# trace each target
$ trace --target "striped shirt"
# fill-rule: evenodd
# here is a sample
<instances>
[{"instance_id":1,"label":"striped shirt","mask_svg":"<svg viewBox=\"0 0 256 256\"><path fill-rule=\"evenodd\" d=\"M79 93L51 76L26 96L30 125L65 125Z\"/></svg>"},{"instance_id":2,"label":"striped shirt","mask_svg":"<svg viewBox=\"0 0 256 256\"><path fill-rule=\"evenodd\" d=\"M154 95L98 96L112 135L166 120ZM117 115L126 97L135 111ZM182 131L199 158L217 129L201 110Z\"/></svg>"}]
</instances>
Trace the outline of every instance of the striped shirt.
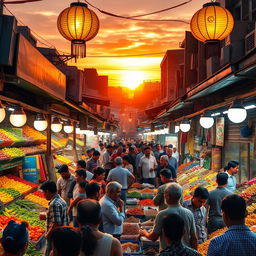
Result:
<instances>
[{"instance_id":1,"label":"striped shirt","mask_svg":"<svg viewBox=\"0 0 256 256\"><path fill-rule=\"evenodd\" d=\"M207 256L224 256L222 255L229 256L255 256L256 254L256 234L250 231L250 230L247 226L243 225L234 225L229 227L229 228L224 234L217 237L211 240L208 250L208 252Z\"/></svg>"}]
</instances>

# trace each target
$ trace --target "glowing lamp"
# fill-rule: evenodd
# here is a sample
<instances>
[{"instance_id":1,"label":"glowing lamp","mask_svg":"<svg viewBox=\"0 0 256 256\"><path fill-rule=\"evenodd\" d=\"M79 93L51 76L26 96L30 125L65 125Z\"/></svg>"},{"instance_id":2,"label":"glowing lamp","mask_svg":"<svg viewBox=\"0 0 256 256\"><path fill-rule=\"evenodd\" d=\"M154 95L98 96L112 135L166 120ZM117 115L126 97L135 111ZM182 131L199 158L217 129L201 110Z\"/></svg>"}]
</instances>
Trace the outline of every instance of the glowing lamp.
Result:
<instances>
[{"instance_id":1,"label":"glowing lamp","mask_svg":"<svg viewBox=\"0 0 256 256\"><path fill-rule=\"evenodd\" d=\"M5 119L6 113L5 109L0 100L0 123Z\"/></svg>"},{"instance_id":2,"label":"glowing lamp","mask_svg":"<svg viewBox=\"0 0 256 256\"><path fill-rule=\"evenodd\" d=\"M51 125L51 130L56 133L61 131L62 129L62 124L61 124L59 119L56 117L54 117Z\"/></svg>"},{"instance_id":3,"label":"glowing lamp","mask_svg":"<svg viewBox=\"0 0 256 256\"><path fill-rule=\"evenodd\" d=\"M205 4L202 9L198 10L193 16L190 23L191 32L196 39L200 41L205 42L217 41L225 39L232 32L234 25L234 19L231 13L226 9L220 6L220 3L216 2L211 2Z\"/></svg>"},{"instance_id":4,"label":"glowing lamp","mask_svg":"<svg viewBox=\"0 0 256 256\"><path fill-rule=\"evenodd\" d=\"M67 8L62 11L59 16L57 22L58 29L61 35L68 40L71 41L71 54L72 56L84 58L86 55L86 42L94 38L97 34L99 30L99 20L96 14L92 10L88 9L87 4L79 2L74 2Z\"/></svg>"},{"instance_id":5,"label":"glowing lamp","mask_svg":"<svg viewBox=\"0 0 256 256\"><path fill-rule=\"evenodd\" d=\"M246 109L242 106L242 104L238 102L234 102L228 110L228 112L227 114L230 121L234 123L239 123L243 122L246 118L247 117L247 113Z\"/></svg>"},{"instance_id":6,"label":"glowing lamp","mask_svg":"<svg viewBox=\"0 0 256 256\"><path fill-rule=\"evenodd\" d=\"M175 133L178 133L180 130L180 126L179 125L175 125Z\"/></svg>"},{"instance_id":7,"label":"glowing lamp","mask_svg":"<svg viewBox=\"0 0 256 256\"><path fill-rule=\"evenodd\" d=\"M17 127L21 127L24 126L27 120L27 118L26 114L23 109L22 107L16 106L13 112L11 113L10 118L10 122L13 126Z\"/></svg>"},{"instance_id":8,"label":"glowing lamp","mask_svg":"<svg viewBox=\"0 0 256 256\"><path fill-rule=\"evenodd\" d=\"M39 131L43 131L48 127L48 123L43 114L38 114L37 113L36 118L34 122L34 128Z\"/></svg>"},{"instance_id":9,"label":"glowing lamp","mask_svg":"<svg viewBox=\"0 0 256 256\"><path fill-rule=\"evenodd\" d=\"M203 128L207 129L211 128L214 124L214 118L210 116L201 116L199 122L200 124Z\"/></svg>"},{"instance_id":10,"label":"glowing lamp","mask_svg":"<svg viewBox=\"0 0 256 256\"><path fill-rule=\"evenodd\" d=\"M188 132L190 129L191 128L190 121L185 119L186 120L183 120L180 124L180 130L183 132Z\"/></svg>"},{"instance_id":11,"label":"glowing lamp","mask_svg":"<svg viewBox=\"0 0 256 256\"><path fill-rule=\"evenodd\" d=\"M68 133L72 133L74 130L74 128L69 119L64 125L64 132L70 134Z\"/></svg>"}]
</instances>

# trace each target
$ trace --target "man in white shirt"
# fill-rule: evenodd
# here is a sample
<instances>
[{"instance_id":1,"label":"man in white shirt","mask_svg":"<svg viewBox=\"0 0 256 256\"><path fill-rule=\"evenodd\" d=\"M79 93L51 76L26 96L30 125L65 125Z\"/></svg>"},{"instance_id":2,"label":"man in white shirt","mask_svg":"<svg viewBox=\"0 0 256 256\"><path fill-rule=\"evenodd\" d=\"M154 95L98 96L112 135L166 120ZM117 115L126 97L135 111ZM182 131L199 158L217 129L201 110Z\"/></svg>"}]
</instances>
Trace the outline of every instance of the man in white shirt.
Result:
<instances>
[{"instance_id":1,"label":"man in white shirt","mask_svg":"<svg viewBox=\"0 0 256 256\"><path fill-rule=\"evenodd\" d=\"M179 152L178 152L176 147L173 147L173 152L172 157L176 158L177 162L178 164L179 162Z\"/></svg>"},{"instance_id":2,"label":"man in white shirt","mask_svg":"<svg viewBox=\"0 0 256 256\"><path fill-rule=\"evenodd\" d=\"M99 144L100 150L99 149L100 155L99 160L100 162L100 166L103 167L103 156L106 152L106 149L103 143L101 143Z\"/></svg>"},{"instance_id":3,"label":"man in white shirt","mask_svg":"<svg viewBox=\"0 0 256 256\"><path fill-rule=\"evenodd\" d=\"M151 155L151 149L148 147L146 147L144 151L144 155L145 154L140 160L139 165L139 171L141 174L144 183L147 183L155 185L155 179L156 175L155 170L157 166L157 162L155 157Z\"/></svg>"}]
</instances>

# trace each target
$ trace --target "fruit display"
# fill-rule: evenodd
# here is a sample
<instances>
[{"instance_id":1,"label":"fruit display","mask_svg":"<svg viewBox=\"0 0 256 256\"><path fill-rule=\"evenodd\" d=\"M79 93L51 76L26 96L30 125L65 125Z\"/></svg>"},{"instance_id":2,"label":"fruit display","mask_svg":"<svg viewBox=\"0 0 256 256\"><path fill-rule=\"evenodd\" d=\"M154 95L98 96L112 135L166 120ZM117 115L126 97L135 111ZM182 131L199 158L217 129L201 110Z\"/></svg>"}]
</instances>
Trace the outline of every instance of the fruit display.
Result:
<instances>
[{"instance_id":1,"label":"fruit display","mask_svg":"<svg viewBox=\"0 0 256 256\"><path fill-rule=\"evenodd\" d=\"M144 199L139 201L139 205L146 206L154 206L154 203L152 199Z\"/></svg>"},{"instance_id":2,"label":"fruit display","mask_svg":"<svg viewBox=\"0 0 256 256\"><path fill-rule=\"evenodd\" d=\"M247 206L247 211L249 214L254 213L256 213L256 203L252 203L251 205Z\"/></svg>"},{"instance_id":3,"label":"fruit display","mask_svg":"<svg viewBox=\"0 0 256 256\"><path fill-rule=\"evenodd\" d=\"M18 134L16 129L14 128L1 128L0 131L0 145L1 147L6 146L11 146L21 144L25 142L26 142L27 138L24 137L20 134Z\"/></svg>"},{"instance_id":4,"label":"fruit display","mask_svg":"<svg viewBox=\"0 0 256 256\"><path fill-rule=\"evenodd\" d=\"M126 213L128 214L126 215L144 215L144 213L143 209L139 208L130 208L132 209L128 209Z\"/></svg>"},{"instance_id":5,"label":"fruit display","mask_svg":"<svg viewBox=\"0 0 256 256\"><path fill-rule=\"evenodd\" d=\"M29 238L30 240L35 242L39 240L39 239L45 232L45 231L42 227L38 226L29 225L28 228L29 234ZM7 224L12 220L18 223L24 222L24 220L20 218L17 218L13 216L0 216L0 228L3 229L4 229Z\"/></svg>"},{"instance_id":6,"label":"fruit display","mask_svg":"<svg viewBox=\"0 0 256 256\"><path fill-rule=\"evenodd\" d=\"M0 161L2 161L10 159L10 156L6 155L3 151L0 150Z\"/></svg>"},{"instance_id":7,"label":"fruit display","mask_svg":"<svg viewBox=\"0 0 256 256\"><path fill-rule=\"evenodd\" d=\"M17 217L15 218L21 219L29 223L30 225L42 227L40 228L44 229L45 227L45 222L40 220L39 219L39 211L35 211L35 209L38 209L38 207L35 203L25 200L19 200L6 207L2 212L2 216L13 217Z\"/></svg>"},{"instance_id":8,"label":"fruit display","mask_svg":"<svg viewBox=\"0 0 256 256\"><path fill-rule=\"evenodd\" d=\"M134 198L141 198L141 193L140 193L136 191L131 191L133 192L128 192L127 195L127 197Z\"/></svg>"},{"instance_id":9,"label":"fruit display","mask_svg":"<svg viewBox=\"0 0 256 256\"><path fill-rule=\"evenodd\" d=\"M36 203L45 208L48 208L48 201L43 197L39 196L34 193L30 194L25 197L26 200Z\"/></svg>"},{"instance_id":10,"label":"fruit display","mask_svg":"<svg viewBox=\"0 0 256 256\"><path fill-rule=\"evenodd\" d=\"M139 183L136 182L132 184L131 187L132 188L140 188L143 186L141 185L143 184Z\"/></svg>"},{"instance_id":11,"label":"fruit display","mask_svg":"<svg viewBox=\"0 0 256 256\"><path fill-rule=\"evenodd\" d=\"M31 138L34 142L35 141L42 143L46 142L46 136L40 132L26 125L22 129L23 134L27 137Z\"/></svg>"},{"instance_id":12,"label":"fruit display","mask_svg":"<svg viewBox=\"0 0 256 256\"><path fill-rule=\"evenodd\" d=\"M137 218L133 216L126 218L124 222L125 223L140 223L140 220Z\"/></svg>"},{"instance_id":13,"label":"fruit display","mask_svg":"<svg viewBox=\"0 0 256 256\"><path fill-rule=\"evenodd\" d=\"M256 183L254 183L254 184L250 186L244 190L243 191L242 193L248 193L252 195L256 194Z\"/></svg>"},{"instance_id":14,"label":"fruit display","mask_svg":"<svg viewBox=\"0 0 256 256\"><path fill-rule=\"evenodd\" d=\"M248 193L244 192L246 193L240 193L239 196L243 197L247 202L252 196L252 194Z\"/></svg>"},{"instance_id":15,"label":"fruit display","mask_svg":"<svg viewBox=\"0 0 256 256\"><path fill-rule=\"evenodd\" d=\"M140 247L138 243L126 242L128 243L123 243L121 244L123 252L123 253L127 253L127 254L131 253L135 253L139 251Z\"/></svg>"},{"instance_id":16,"label":"fruit display","mask_svg":"<svg viewBox=\"0 0 256 256\"><path fill-rule=\"evenodd\" d=\"M14 198L12 196L5 192L0 190L0 201L4 203L5 204L10 202L14 200Z\"/></svg>"},{"instance_id":17,"label":"fruit display","mask_svg":"<svg viewBox=\"0 0 256 256\"><path fill-rule=\"evenodd\" d=\"M251 214L247 216L245 223L247 226L252 226L256 225L256 214Z\"/></svg>"},{"instance_id":18,"label":"fruit display","mask_svg":"<svg viewBox=\"0 0 256 256\"><path fill-rule=\"evenodd\" d=\"M37 184L34 184L30 182L28 182L12 175L8 175L6 176L1 176L0 179L0 188L13 189L21 194L25 193L29 191L34 187L37 187Z\"/></svg>"},{"instance_id":19,"label":"fruit display","mask_svg":"<svg viewBox=\"0 0 256 256\"><path fill-rule=\"evenodd\" d=\"M180 165L179 164L178 170L180 174L183 170L184 171L190 169L192 164L194 163L191 161Z\"/></svg>"},{"instance_id":20,"label":"fruit display","mask_svg":"<svg viewBox=\"0 0 256 256\"><path fill-rule=\"evenodd\" d=\"M21 149L24 153L26 155L35 155L46 151L44 149L39 147L40 146L30 146L28 147L22 147L18 148Z\"/></svg>"},{"instance_id":21,"label":"fruit display","mask_svg":"<svg viewBox=\"0 0 256 256\"><path fill-rule=\"evenodd\" d=\"M55 155L55 160L61 163L61 164L65 164L68 165L72 163L73 162L69 159L61 155Z\"/></svg>"},{"instance_id":22,"label":"fruit display","mask_svg":"<svg viewBox=\"0 0 256 256\"><path fill-rule=\"evenodd\" d=\"M1 152L6 155L10 157L8 158L15 158L24 157L25 155L25 154L21 149L13 147L14 148L4 148L0 150L0 152Z\"/></svg>"}]
</instances>

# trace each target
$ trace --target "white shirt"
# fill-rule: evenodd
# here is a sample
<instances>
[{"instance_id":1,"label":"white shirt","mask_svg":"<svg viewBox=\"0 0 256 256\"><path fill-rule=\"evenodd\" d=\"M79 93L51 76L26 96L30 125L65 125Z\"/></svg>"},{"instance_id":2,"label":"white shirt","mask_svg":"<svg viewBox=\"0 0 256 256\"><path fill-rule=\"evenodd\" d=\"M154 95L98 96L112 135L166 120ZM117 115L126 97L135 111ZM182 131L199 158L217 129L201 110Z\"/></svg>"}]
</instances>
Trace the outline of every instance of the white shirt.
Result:
<instances>
[{"instance_id":1,"label":"white shirt","mask_svg":"<svg viewBox=\"0 0 256 256\"><path fill-rule=\"evenodd\" d=\"M118 182L122 185L122 189L127 189L128 187L128 180L132 175L132 174L128 169L121 167L123 166L118 166L110 171L107 178L107 181L114 181Z\"/></svg>"},{"instance_id":2,"label":"white shirt","mask_svg":"<svg viewBox=\"0 0 256 256\"><path fill-rule=\"evenodd\" d=\"M177 161L178 164L179 162L179 154L177 150L175 153L173 151L172 157L174 157Z\"/></svg>"},{"instance_id":3,"label":"white shirt","mask_svg":"<svg viewBox=\"0 0 256 256\"><path fill-rule=\"evenodd\" d=\"M156 176L155 171L150 172L151 167L153 169L157 167L157 162L155 157L151 155L150 155L148 159L145 155L140 159L139 165L142 169L142 174L143 178L155 178Z\"/></svg>"},{"instance_id":4,"label":"white shirt","mask_svg":"<svg viewBox=\"0 0 256 256\"><path fill-rule=\"evenodd\" d=\"M105 147L104 149L99 151L100 153L99 162L100 160L100 166L103 167L103 156L106 152L106 151Z\"/></svg>"}]
</instances>

